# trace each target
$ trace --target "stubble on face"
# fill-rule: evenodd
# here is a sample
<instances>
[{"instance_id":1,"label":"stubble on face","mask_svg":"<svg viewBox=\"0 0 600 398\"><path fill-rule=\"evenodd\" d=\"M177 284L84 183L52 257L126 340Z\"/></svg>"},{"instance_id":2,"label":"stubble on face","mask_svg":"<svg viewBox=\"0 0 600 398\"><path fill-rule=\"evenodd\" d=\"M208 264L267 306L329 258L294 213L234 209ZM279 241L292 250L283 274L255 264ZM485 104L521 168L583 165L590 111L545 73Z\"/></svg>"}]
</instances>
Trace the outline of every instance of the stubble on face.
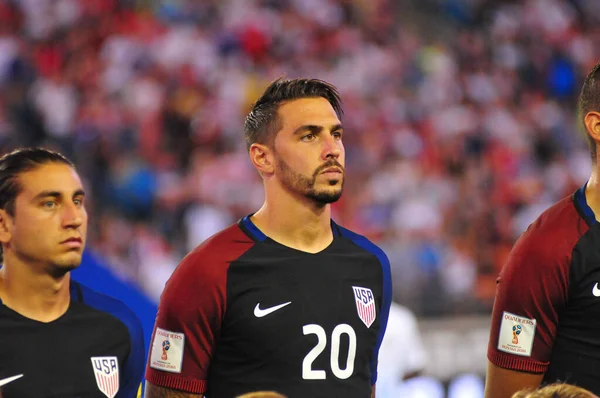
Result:
<instances>
[{"instance_id":1,"label":"stubble on face","mask_svg":"<svg viewBox=\"0 0 600 398\"><path fill-rule=\"evenodd\" d=\"M302 174L293 169L283 158L277 155L277 167L282 183L285 187L306 197L314 201L319 204L323 205L335 202L341 197L343 191L344 179L343 167L335 160L331 160L318 167L310 177ZM332 167L336 167L342 170L341 178L341 182L337 180L330 180L329 183L332 188L339 184L339 188L320 189L316 187L316 182L318 175L326 169Z\"/></svg>"}]
</instances>

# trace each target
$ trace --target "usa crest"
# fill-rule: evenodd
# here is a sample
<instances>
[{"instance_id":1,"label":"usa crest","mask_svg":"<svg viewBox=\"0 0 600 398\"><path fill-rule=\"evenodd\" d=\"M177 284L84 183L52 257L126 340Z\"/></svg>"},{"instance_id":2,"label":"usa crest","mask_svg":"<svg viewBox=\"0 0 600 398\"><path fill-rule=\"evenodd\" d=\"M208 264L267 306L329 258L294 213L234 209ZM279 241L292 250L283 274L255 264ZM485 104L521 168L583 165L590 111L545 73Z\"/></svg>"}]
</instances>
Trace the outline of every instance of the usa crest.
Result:
<instances>
[{"instance_id":1,"label":"usa crest","mask_svg":"<svg viewBox=\"0 0 600 398\"><path fill-rule=\"evenodd\" d=\"M102 357L91 357L91 360L94 371L95 377L99 390L109 398L114 398L119 390L119 370L117 356L104 356Z\"/></svg>"},{"instance_id":2,"label":"usa crest","mask_svg":"<svg viewBox=\"0 0 600 398\"><path fill-rule=\"evenodd\" d=\"M368 329L372 325L376 318L376 312L374 296L370 288L359 287L353 286L353 288L356 306L359 318L361 319Z\"/></svg>"}]
</instances>

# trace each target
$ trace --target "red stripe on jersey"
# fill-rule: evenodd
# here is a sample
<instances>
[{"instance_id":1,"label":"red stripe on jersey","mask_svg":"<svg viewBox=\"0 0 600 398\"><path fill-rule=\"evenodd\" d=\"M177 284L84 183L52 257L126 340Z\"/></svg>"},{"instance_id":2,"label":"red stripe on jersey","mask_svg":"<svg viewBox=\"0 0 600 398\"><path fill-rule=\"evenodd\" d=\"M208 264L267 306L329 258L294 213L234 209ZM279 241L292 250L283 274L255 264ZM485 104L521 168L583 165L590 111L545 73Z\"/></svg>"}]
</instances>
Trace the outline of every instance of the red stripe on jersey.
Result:
<instances>
[{"instance_id":1,"label":"red stripe on jersey","mask_svg":"<svg viewBox=\"0 0 600 398\"><path fill-rule=\"evenodd\" d=\"M516 242L498 278L496 294L493 311L488 350L488 360L498 366L514 370L542 373L547 370L559 320L559 314L565 307L569 291L569 280L573 249L581 237L589 228L585 221L578 213L572 198L565 198L547 210L530 226ZM504 311L520 316L536 320L537 324L530 356L521 356L498 350L499 334Z\"/></svg>"},{"instance_id":2,"label":"red stripe on jersey","mask_svg":"<svg viewBox=\"0 0 600 398\"><path fill-rule=\"evenodd\" d=\"M155 327L155 333L157 327L171 332L184 334L184 351L181 366L181 373L167 372L151 367L152 351L151 347L146 374L146 379L151 383L161 387L176 389L195 394L205 393L209 366L215 349L216 339L220 332L221 324L226 310L227 286L227 274L230 263L235 261L255 244L236 224L210 238L186 256L178 266L167 283L161 297Z\"/></svg>"}]
</instances>

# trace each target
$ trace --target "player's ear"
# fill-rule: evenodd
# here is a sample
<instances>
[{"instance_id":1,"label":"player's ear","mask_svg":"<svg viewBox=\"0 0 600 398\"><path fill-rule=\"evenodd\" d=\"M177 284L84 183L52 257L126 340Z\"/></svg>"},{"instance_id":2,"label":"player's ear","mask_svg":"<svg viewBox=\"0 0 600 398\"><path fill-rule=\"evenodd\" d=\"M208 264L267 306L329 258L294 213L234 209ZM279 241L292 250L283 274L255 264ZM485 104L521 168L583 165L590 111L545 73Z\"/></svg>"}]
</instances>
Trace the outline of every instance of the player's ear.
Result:
<instances>
[{"instance_id":1,"label":"player's ear","mask_svg":"<svg viewBox=\"0 0 600 398\"><path fill-rule=\"evenodd\" d=\"M273 154L271 149L267 145L255 143L251 145L249 151L250 159L254 166L262 176L273 174L274 170Z\"/></svg>"},{"instance_id":2,"label":"player's ear","mask_svg":"<svg viewBox=\"0 0 600 398\"><path fill-rule=\"evenodd\" d=\"M590 111L585 115L584 120L584 124L586 129L588 133L596 142L600 142L600 112Z\"/></svg>"},{"instance_id":3,"label":"player's ear","mask_svg":"<svg viewBox=\"0 0 600 398\"><path fill-rule=\"evenodd\" d=\"M12 218L5 209L0 209L0 243L7 243L10 241L12 228L11 227L12 222Z\"/></svg>"}]
</instances>

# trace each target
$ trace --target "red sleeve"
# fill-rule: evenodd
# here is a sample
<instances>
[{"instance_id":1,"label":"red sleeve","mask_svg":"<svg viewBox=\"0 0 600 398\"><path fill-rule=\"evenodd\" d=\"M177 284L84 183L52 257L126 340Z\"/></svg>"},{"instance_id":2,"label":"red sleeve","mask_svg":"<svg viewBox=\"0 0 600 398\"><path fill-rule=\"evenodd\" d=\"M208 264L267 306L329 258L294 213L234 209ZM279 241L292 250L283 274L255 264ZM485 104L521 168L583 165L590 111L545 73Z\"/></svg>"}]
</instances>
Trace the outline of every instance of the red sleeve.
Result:
<instances>
[{"instance_id":1,"label":"red sleeve","mask_svg":"<svg viewBox=\"0 0 600 398\"><path fill-rule=\"evenodd\" d=\"M488 360L498 366L504 368L535 373L543 373L547 370L561 310L565 307L568 297L569 279L573 249L586 227L569 200L548 210L529 228L517 242L499 276L493 310L488 351Z\"/></svg>"},{"instance_id":2,"label":"red sleeve","mask_svg":"<svg viewBox=\"0 0 600 398\"><path fill-rule=\"evenodd\" d=\"M146 374L146 378L150 383L162 387L180 390L195 394L201 394L206 391L208 370L226 309L227 290L227 273L229 265L253 244L236 225L214 237L186 256L171 276L162 293L150 348Z\"/></svg>"}]
</instances>

